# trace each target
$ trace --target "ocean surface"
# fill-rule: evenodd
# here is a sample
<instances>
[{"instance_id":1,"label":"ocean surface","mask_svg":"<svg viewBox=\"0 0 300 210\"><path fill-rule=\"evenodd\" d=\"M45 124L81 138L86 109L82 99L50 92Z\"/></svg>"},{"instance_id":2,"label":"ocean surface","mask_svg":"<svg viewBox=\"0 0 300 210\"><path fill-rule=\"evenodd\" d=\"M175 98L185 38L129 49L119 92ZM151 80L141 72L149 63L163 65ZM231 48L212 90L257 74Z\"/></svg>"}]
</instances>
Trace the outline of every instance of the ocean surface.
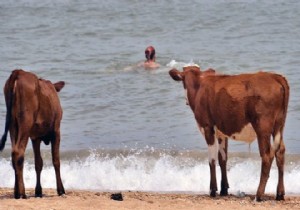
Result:
<instances>
[{"instance_id":1,"label":"ocean surface","mask_svg":"<svg viewBox=\"0 0 300 210\"><path fill-rule=\"evenodd\" d=\"M224 74L237 74L262 70L276 72L285 75L289 82L291 93L287 120L284 135L286 150L285 185L287 194L300 194L300 76L299 72L300 60L300 1L296 0L281 1L277 0L212 0L187 1L177 0L144 1L132 0L91 0L87 1L75 0L0 0L0 86L3 87L12 70L19 68L33 72L43 78L53 81L65 80L67 86L59 93L64 113L61 128L62 137L61 146L61 170L63 182L66 189L82 189L103 191L134 190L144 191L209 193L209 170L206 145L198 130L192 113L189 107L185 105L184 92L181 84L173 81L167 72L172 68L181 69L185 64L197 63L203 70L211 67ZM239 192L255 193L260 178L260 161L256 141L250 145L238 142L229 141L229 149L228 174L230 187L229 192L235 194ZM14 187L14 178L10 155L10 140L8 139L5 150L0 155L0 187ZM44 169L42 173L42 186L55 188L55 178L51 160L50 147L43 146ZM137 67L138 63L144 60L144 50L149 45L156 47L157 61L162 65L158 70L148 71ZM35 187L35 175L31 143L29 142L25 159L24 177L26 187ZM274 161L266 191L275 194L277 182L277 168ZM4 129L6 111L4 97L1 90L0 97L0 128ZM220 183L220 172L218 169L218 183Z\"/></svg>"}]
</instances>

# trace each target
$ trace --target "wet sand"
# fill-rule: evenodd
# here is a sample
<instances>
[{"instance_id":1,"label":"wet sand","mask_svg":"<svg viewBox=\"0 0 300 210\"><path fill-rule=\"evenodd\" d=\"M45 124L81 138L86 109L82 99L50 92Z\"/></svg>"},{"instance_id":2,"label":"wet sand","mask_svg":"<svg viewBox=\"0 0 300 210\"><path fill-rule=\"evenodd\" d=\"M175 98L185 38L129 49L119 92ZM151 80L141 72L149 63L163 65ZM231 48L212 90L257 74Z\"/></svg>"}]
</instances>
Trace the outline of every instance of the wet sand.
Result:
<instances>
[{"instance_id":1,"label":"wet sand","mask_svg":"<svg viewBox=\"0 0 300 210\"><path fill-rule=\"evenodd\" d=\"M121 192L123 200L121 201L111 199L112 194L117 194L116 199L120 198L119 192L101 192L74 190L67 190L67 194L61 197L57 196L56 191L52 189L44 189L44 198L34 198L34 189L28 189L26 192L28 199L19 199L17 200L13 198L13 189L4 188L0 188L0 209L47 209L51 210L66 209L98 209L109 210L113 209L124 210L140 209L151 210L163 209L168 210L181 210L208 209L213 210L236 209L271 209L275 210L290 209L300 209L300 196L286 196L285 201L275 201L275 195L265 195L265 201L259 202L254 201L255 195L246 195L243 197L239 197L232 195L225 197L218 196L215 198L211 198L207 195L203 194L200 195L196 194L170 193L142 192Z\"/></svg>"}]
</instances>

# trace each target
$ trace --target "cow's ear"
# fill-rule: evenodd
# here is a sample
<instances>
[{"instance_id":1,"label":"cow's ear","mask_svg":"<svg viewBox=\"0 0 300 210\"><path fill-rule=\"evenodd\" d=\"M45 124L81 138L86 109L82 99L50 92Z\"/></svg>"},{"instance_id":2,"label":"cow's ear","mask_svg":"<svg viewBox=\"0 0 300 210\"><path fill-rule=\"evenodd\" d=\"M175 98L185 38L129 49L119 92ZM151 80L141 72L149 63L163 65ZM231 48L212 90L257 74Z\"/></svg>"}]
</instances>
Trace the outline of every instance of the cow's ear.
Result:
<instances>
[{"instance_id":1,"label":"cow's ear","mask_svg":"<svg viewBox=\"0 0 300 210\"><path fill-rule=\"evenodd\" d=\"M176 69L173 69L169 71L169 75L176 81L182 81L183 79L181 72Z\"/></svg>"},{"instance_id":2,"label":"cow's ear","mask_svg":"<svg viewBox=\"0 0 300 210\"><path fill-rule=\"evenodd\" d=\"M53 84L57 92L61 92L59 91L65 86L65 82L64 81L60 81L58 82Z\"/></svg>"},{"instance_id":3,"label":"cow's ear","mask_svg":"<svg viewBox=\"0 0 300 210\"><path fill-rule=\"evenodd\" d=\"M214 69L210 68L208 69L203 72L202 71L202 75L206 76L209 75L215 75L216 73L216 71Z\"/></svg>"}]
</instances>

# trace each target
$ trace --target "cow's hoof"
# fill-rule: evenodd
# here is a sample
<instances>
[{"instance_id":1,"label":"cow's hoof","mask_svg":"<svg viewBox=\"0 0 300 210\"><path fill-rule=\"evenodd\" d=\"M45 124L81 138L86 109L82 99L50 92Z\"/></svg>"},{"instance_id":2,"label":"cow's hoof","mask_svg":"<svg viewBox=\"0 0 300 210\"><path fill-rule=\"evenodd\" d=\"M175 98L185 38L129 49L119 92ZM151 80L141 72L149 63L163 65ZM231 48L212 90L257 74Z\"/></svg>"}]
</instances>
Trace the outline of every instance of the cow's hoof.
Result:
<instances>
[{"instance_id":1,"label":"cow's hoof","mask_svg":"<svg viewBox=\"0 0 300 210\"><path fill-rule=\"evenodd\" d=\"M57 192L59 196L64 196L65 194L65 190L64 189L62 190L57 191Z\"/></svg>"},{"instance_id":2,"label":"cow's hoof","mask_svg":"<svg viewBox=\"0 0 300 210\"><path fill-rule=\"evenodd\" d=\"M40 197L41 199L42 195L42 188L36 188L35 191L35 197Z\"/></svg>"},{"instance_id":3,"label":"cow's hoof","mask_svg":"<svg viewBox=\"0 0 300 210\"><path fill-rule=\"evenodd\" d=\"M229 187L222 186L224 187L222 187L221 185L221 190L220 195L223 196L227 196L228 194L228 189Z\"/></svg>"},{"instance_id":4,"label":"cow's hoof","mask_svg":"<svg viewBox=\"0 0 300 210\"><path fill-rule=\"evenodd\" d=\"M277 194L276 196L276 200L279 201L286 200L284 198L284 194Z\"/></svg>"},{"instance_id":5,"label":"cow's hoof","mask_svg":"<svg viewBox=\"0 0 300 210\"><path fill-rule=\"evenodd\" d=\"M42 193L35 193L35 197L40 198L44 197L43 196Z\"/></svg>"},{"instance_id":6,"label":"cow's hoof","mask_svg":"<svg viewBox=\"0 0 300 210\"><path fill-rule=\"evenodd\" d=\"M15 194L14 197L16 199L27 199L27 196L25 194L19 195L21 194Z\"/></svg>"},{"instance_id":7,"label":"cow's hoof","mask_svg":"<svg viewBox=\"0 0 300 210\"><path fill-rule=\"evenodd\" d=\"M228 190L229 189L225 188L221 190L220 195L223 196L228 196Z\"/></svg>"},{"instance_id":8,"label":"cow's hoof","mask_svg":"<svg viewBox=\"0 0 300 210\"><path fill-rule=\"evenodd\" d=\"M260 196L256 196L256 201L258 202L262 202L263 200Z\"/></svg>"},{"instance_id":9,"label":"cow's hoof","mask_svg":"<svg viewBox=\"0 0 300 210\"><path fill-rule=\"evenodd\" d=\"M216 190L211 190L210 195L210 197L216 197Z\"/></svg>"}]
</instances>

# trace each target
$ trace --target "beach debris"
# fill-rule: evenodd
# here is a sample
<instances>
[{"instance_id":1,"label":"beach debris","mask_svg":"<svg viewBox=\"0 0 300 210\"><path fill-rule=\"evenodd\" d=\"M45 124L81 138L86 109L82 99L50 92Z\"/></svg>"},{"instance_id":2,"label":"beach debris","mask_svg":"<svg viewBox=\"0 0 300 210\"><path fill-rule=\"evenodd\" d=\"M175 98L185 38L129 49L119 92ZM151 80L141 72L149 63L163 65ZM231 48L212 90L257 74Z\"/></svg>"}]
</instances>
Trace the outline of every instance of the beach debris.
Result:
<instances>
[{"instance_id":1,"label":"beach debris","mask_svg":"<svg viewBox=\"0 0 300 210\"><path fill-rule=\"evenodd\" d=\"M115 193L111 195L111 199L114 200L119 201L123 201L123 197L121 193Z\"/></svg>"},{"instance_id":2,"label":"beach debris","mask_svg":"<svg viewBox=\"0 0 300 210\"><path fill-rule=\"evenodd\" d=\"M240 192L242 191L238 190L237 194L238 195L236 196L241 198L245 197L246 193L245 195L245 192Z\"/></svg>"}]
</instances>

